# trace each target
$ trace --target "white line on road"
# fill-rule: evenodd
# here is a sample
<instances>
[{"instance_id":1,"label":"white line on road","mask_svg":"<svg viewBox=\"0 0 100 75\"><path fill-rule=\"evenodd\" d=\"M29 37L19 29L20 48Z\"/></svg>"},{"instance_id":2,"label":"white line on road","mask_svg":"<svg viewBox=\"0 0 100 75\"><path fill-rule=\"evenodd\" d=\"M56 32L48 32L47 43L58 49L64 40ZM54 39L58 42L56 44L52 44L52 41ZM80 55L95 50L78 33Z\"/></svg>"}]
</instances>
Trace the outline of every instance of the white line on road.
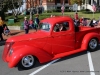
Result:
<instances>
[{"instance_id":1,"label":"white line on road","mask_svg":"<svg viewBox=\"0 0 100 75\"><path fill-rule=\"evenodd\" d=\"M34 75L42 70L47 67L59 60L61 58L54 60L47 64L37 70L30 74L28 75Z\"/></svg>"},{"instance_id":2,"label":"white line on road","mask_svg":"<svg viewBox=\"0 0 100 75\"><path fill-rule=\"evenodd\" d=\"M88 51L87 50L88 59L90 71L90 75L95 75L95 73L92 60L91 53Z\"/></svg>"}]
</instances>

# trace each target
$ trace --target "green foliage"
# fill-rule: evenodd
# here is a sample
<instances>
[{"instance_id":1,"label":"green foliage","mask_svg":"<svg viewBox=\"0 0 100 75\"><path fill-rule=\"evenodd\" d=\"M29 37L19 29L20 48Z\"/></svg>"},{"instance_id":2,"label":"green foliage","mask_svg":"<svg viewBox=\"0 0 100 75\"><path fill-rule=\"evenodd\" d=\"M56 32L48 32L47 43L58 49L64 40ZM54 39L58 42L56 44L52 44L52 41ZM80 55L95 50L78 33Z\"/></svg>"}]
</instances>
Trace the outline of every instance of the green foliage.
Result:
<instances>
[{"instance_id":1,"label":"green foliage","mask_svg":"<svg viewBox=\"0 0 100 75\"><path fill-rule=\"evenodd\" d=\"M18 8L20 6L17 4L21 2L20 0L13 0L13 2L12 4L12 0L3 0L2 3L3 7L1 8L6 11L9 9L11 9L9 10L13 9L15 8L13 7ZM13 6L14 3L14 7ZM21 3L21 4L22 4L23 3Z\"/></svg>"},{"instance_id":2,"label":"green foliage","mask_svg":"<svg viewBox=\"0 0 100 75\"><path fill-rule=\"evenodd\" d=\"M81 5L82 4L82 0L70 0L71 4L72 5L76 3L76 4Z\"/></svg>"},{"instance_id":3,"label":"green foliage","mask_svg":"<svg viewBox=\"0 0 100 75\"><path fill-rule=\"evenodd\" d=\"M61 12L44 13L39 15L39 18L41 20L50 17L51 14L56 16L61 16L62 15ZM93 18L93 13L88 11L88 14L86 10L82 10L82 12L78 12L79 17L85 17L85 18L89 18L92 19ZM25 17L24 15L20 15L18 16L18 21L13 24L8 24L8 21L6 21L6 24L11 26L21 26L23 21L24 21L24 17ZM74 17L75 12L64 12L64 16L69 16L73 18ZM97 20L99 18L100 13L94 13L95 18ZM13 16L8 16L6 17L6 20L11 19L13 18ZM29 20L30 15L26 15L28 17ZM33 18L35 18L35 15L33 15ZM35 20L33 19L33 20Z\"/></svg>"}]
</instances>

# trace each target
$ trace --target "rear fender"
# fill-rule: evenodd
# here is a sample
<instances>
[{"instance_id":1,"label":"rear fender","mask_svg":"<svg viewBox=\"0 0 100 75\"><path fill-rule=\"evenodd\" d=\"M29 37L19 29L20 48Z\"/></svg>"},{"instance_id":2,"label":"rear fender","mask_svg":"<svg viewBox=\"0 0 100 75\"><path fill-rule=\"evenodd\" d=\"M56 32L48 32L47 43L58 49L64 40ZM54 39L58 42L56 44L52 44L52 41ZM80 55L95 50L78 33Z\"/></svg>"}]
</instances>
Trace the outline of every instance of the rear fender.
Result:
<instances>
[{"instance_id":1,"label":"rear fender","mask_svg":"<svg viewBox=\"0 0 100 75\"><path fill-rule=\"evenodd\" d=\"M22 46L24 47L19 49L17 46L16 50L14 50L13 54L10 56L9 61L9 65L7 65L11 68L17 65L22 58L23 57L27 55L32 55L36 57L39 61L41 63L49 61L53 58L52 54L50 54L43 50L35 47L26 46Z\"/></svg>"},{"instance_id":2,"label":"rear fender","mask_svg":"<svg viewBox=\"0 0 100 75\"><path fill-rule=\"evenodd\" d=\"M88 44L90 40L90 39L95 38L99 39L98 40L99 43L100 41L100 35L96 33L89 33L85 35L82 42L81 49L85 49L86 50L88 46Z\"/></svg>"}]
</instances>

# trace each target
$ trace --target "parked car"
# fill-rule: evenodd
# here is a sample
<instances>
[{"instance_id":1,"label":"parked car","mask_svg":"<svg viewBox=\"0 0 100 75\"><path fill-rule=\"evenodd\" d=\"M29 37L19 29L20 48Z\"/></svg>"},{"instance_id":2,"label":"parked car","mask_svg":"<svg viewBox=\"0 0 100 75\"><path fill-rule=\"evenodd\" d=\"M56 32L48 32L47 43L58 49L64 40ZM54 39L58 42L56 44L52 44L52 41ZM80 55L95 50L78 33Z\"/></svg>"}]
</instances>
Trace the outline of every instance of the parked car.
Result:
<instances>
[{"instance_id":1,"label":"parked car","mask_svg":"<svg viewBox=\"0 0 100 75\"><path fill-rule=\"evenodd\" d=\"M28 34L18 35L20 36L14 36L8 39L7 39L3 53L3 60L9 64L7 65L11 68L16 66L17 64L20 67L24 69L28 69L32 68L35 64L36 60L37 60L41 63L47 62L52 60L66 56L77 53L83 51L88 50L93 51L97 49L98 45L100 42L100 28L96 28L83 26L79 26L76 28L75 26L72 18L65 16L57 16L59 17L55 17L47 18L43 20L41 20L39 27L40 27L38 31L37 32L33 32ZM79 30L76 30L77 29Z\"/></svg>"}]
</instances>

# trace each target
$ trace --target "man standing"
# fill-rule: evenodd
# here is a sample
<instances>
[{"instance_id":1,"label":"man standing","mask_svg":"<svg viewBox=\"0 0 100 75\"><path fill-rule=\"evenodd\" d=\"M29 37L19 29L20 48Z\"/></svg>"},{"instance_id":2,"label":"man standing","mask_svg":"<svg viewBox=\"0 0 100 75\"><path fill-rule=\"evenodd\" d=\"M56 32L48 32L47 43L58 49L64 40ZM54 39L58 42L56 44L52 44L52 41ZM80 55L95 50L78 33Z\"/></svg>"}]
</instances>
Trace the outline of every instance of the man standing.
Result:
<instances>
[{"instance_id":1,"label":"man standing","mask_svg":"<svg viewBox=\"0 0 100 75\"><path fill-rule=\"evenodd\" d=\"M74 16L75 20L78 20L79 19L77 11Z\"/></svg>"},{"instance_id":2,"label":"man standing","mask_svg":"<svg viewBox=\"0 0 100 75\"><path fill-rule=\"evenodd\" d=\"M39 19L39 15L37 13L36 16L34 20L34 24L36 31L38 29L39 21L40 23Z\"/></svg>"}]
</instances>

